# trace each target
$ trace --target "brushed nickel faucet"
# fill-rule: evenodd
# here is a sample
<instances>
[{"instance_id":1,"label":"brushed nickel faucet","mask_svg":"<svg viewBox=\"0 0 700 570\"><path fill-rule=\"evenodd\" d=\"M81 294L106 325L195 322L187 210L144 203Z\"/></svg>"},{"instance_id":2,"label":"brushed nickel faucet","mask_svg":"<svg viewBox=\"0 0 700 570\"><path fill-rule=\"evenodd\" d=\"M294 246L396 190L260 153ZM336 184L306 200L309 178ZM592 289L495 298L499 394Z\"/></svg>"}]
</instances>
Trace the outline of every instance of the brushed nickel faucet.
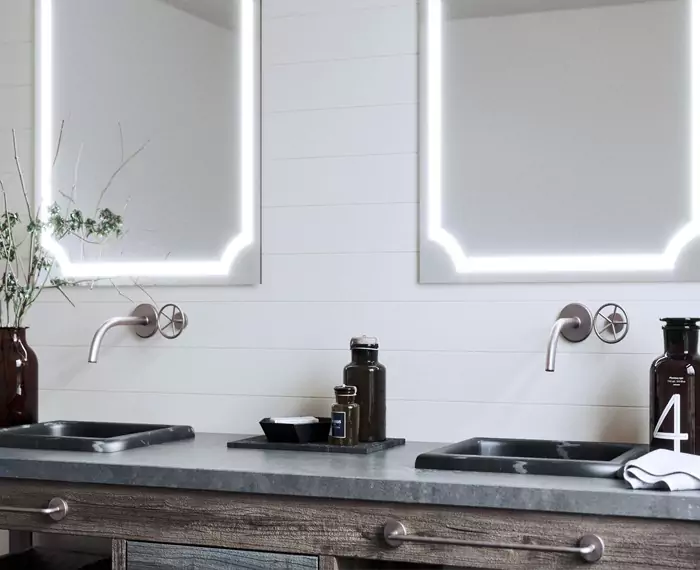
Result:
<instances>
[{"instance_id":1,"label":"brushed nickel faucet","mask_svg":"<svg viewBox=\"0 0 700 570\"><path fill-rule=\"evenodd\" d=\"M188 325L187 315L176 304L167 304L159 310L154 306L149 304L139 304L129 316L110 318L101 325L96 332L91 342L88 359L88 363L97 363L100 347L107 332L111 329L118 326L131 326L136 334L142 338L149 338L160 332L163 337L170 340L179 337Z\"/></svg>"},{"instance_id":2,"label":"brushed nickel faucet","mask_svg":"<svg viewBox=\"0 0 700 570\"><path fill-rule=\"evenodd\" d=\"M96 332L93 338L90 346L88 363L97 363L100 348L103 340L107 332L111 329L118 326L133 326L137 335L142 338L148 338L153 336L158 330L158 313L155 307L149 304L141 304L136 307L130 316L110 318L101 325Z\"/></svg>"},{"instance_id":3,"label":"brushed nickel faucet","mask_svg":"<svg viewBox=\"0 0 700 570\"><path fill-rule=\"evenodd\" d=\"M556 355L558 343L560 336L571 342L581 342L590 336L593 329L593 319L590 310L584 305L577 303L573 303L566 306L560 313L551 330L547 347L545 371L550 372L554 372L555 368Z\"/></svg>"}]
</instances>

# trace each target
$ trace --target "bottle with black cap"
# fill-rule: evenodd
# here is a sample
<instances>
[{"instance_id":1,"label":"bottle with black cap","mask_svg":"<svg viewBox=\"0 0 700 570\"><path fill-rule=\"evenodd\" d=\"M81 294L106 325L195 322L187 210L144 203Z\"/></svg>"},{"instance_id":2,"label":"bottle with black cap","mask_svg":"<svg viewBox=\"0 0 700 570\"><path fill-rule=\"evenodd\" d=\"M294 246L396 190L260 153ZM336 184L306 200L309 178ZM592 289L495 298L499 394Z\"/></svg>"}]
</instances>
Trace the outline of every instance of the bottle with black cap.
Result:
<instances>
[{"instance_id":1,"label":"bottle with black cap","mask_svg":"<svg viewBox=\"0 0 700 570\"><path fill-rule=\"evenodd\" d=\"M357 396L356 400L360 408L359 442L380 442L386 440L386 369L378 360L378 354L379 344L376 338L364 336L352 338L350 344L352 361L344 368L344 385L357 387Z\"/></svg>"},{"instance_id":2,"label":"bottle with black cap","mask_svg":"<svg viewBox=\"0 0 700 570\"><path fill-rule=\"evenodd\" d=\"M700 384L697 375L700 370L700 357L698 353L699 325L700 318L665 318L663 330L665 347L665 354L654 361L651 367L650 376L650 449L664 449L700 455L700 425L697 420L700 412Z\"/></svg>"}]
</instances>

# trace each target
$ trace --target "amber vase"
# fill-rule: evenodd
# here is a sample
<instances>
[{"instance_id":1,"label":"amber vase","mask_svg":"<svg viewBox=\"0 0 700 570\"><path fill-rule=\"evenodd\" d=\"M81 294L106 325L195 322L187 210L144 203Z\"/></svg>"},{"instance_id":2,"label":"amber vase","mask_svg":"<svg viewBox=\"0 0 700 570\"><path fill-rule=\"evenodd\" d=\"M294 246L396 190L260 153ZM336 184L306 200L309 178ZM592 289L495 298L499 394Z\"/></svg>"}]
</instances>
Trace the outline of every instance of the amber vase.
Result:
<instances>
[{"instance_id":1,"label":"amber vase","mask_svg":"<svg viewBox=\"0 0 700 570\"><path fill-rule=\"evenodd\" d=\"M26 339L26 328L16 328L0 327L0 388L2 392L0 396L0 427L5 427L35 423L38 421L38 362L36 354L28 345Z\"/></svg>"}]
</instances>

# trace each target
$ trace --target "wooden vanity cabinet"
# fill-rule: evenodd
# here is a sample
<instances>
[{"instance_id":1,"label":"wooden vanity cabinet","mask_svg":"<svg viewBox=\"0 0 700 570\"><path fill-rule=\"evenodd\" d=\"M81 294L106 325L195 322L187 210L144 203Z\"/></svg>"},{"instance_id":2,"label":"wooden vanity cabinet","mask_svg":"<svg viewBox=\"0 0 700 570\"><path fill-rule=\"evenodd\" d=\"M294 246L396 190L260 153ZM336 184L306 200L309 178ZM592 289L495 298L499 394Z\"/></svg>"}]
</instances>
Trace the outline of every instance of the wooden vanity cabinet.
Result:
<instances>
[{"instance_id":1,"label":"wooden vanity cabinet","mask_svg":"<svg viewBox=\"0 0 700 570\"><path fill-rule=\"evenodd\" d=\"M581 568L620 569L700 569L700 523L636 518L589 516L585 515L332 500L119 486L0 480L0 529L112 538L114 544L112 565L114 570L169 569L179 558L198 562L207 570L220 568L318 570L366 568L429 568L436 567L535 570ZM593 565L576 554L438 544L431 540L424 543L402 543L395 547L388 545L383 534L387 520L401 521L410 537L476 541L487 544L575 547L583 535L598 535L605 543L604 556ZM53 498L62 498L69 507L61 521L33 510L46 507ZM2 507L29 509L9 512Z\"/></svg>"}]
</instances>

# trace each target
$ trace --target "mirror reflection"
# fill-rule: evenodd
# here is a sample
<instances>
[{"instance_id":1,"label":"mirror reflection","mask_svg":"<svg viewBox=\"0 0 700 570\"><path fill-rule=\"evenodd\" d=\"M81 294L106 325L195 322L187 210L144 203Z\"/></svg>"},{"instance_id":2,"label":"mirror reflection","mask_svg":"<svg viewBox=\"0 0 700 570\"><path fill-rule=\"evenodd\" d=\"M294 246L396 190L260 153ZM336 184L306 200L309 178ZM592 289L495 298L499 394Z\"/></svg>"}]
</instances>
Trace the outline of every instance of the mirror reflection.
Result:
<instances>
[{"instance_id":1,"label":"mirror reflection","mask_svg":"<svg viewBox=\"0 0 700 570\"><path fill-rule=\"evenodd\" d=\"M430 145L442 168L441 181L433 170L426 181L428 198L441 192L440 225L455 238L465 257L499 258L551 256L662 255L680 231L691 223L690 160L690 5L684 0L447 0L441 4L441 24L427 33L440 33L442 76L440 90L434 90L426 129L434 128L440 120L439 150Z\"/></svg>"},{"instance_id":2,"label":"mirror reflection","mask_svg":"<svg viewBox=\"0 0 700 570\"><path fill-rule=\"evenodd\" d=\"M255 47L252 43L255 13L252 0L45 0L42 5L42 91L41 126L44 150L53 140L52 157L43 150L41 169L51 170L51 183L42 187L43 200L72 201L85 213L106 206L124 214L125 238L97 249L86 248L76 239L64 246L72 263L139 263L141 268L180 263L216 262L227 257L229 265L246 250L255 249L256 160ZM201 267L192 274L208 275L223 270ZM249 282L258 280L254 270Z\"/></svg>"}]
</instances>

